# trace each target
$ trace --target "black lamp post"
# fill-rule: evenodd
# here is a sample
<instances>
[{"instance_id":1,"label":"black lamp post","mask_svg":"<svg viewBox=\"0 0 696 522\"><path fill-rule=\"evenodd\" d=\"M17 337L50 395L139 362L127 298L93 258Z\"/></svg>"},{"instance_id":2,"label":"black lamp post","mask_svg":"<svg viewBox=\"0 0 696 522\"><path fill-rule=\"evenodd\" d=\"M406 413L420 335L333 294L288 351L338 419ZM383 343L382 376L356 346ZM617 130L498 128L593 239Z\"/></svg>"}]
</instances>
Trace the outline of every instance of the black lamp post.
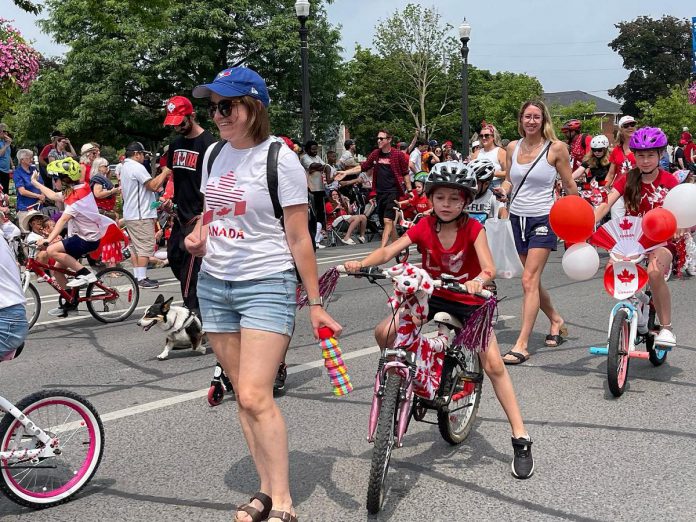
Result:
<instances>
[{"instance_id":1,"label":"black lamp post","mask_svg":"<svg viewBox=\"0 0 696 522\"><path fill-rule=\"evenodd\" d=\"M462 158L465 159L469 156L469 132L468 109L468 55L469 51L468 44L470 37L471 27L465 18L459 27L459 34L462 45L461 53L463 61L462 70L462 98L461 102L462 120Z\"/></svg>"},{"instance_id":2,"label":"black lamp post","mask_svg":"<svg viewBox=\"0 0 696 522\"><path fill-rule=\"evenodd\" d=\"M295 9L300 25L301 55L302 77L302 120L303 143L305 143L311 139L310 119L309 92L308 50L308 31L306 24L310 11L310 4L309 0L297 0L295 4Z\"/></svg>"}]
</instances>

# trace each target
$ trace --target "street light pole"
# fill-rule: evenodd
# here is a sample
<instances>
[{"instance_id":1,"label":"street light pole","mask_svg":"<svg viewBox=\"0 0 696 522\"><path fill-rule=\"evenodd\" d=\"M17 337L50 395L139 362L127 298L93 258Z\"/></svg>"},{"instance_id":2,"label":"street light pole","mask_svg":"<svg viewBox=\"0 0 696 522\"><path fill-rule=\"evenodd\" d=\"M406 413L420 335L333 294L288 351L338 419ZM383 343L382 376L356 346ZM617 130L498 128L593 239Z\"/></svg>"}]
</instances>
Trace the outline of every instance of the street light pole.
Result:
<instances>
[{"instance_id":1,"label":"street light pole","mask_svg":"<svg viewBox=\"0 0 696 522\"><path fill-rule=\"evenodd\" d=\"M471 27L465 18L459 27L460 40L462 43L461 53L463 62L462 67L462 98L461 102L462 120L462 158L465 159L469 156L469 132L468 109L468 55L469 51L468 44L470 37Z\"/></svg>"},{"instance_id":2,"label":"street light pole","mask_svg":"<svg viewBox=\"0 0 696 522\"><path fill-rule=\"evenodd\" d=\"M309 0L297 0L295 4L295 8L298 19L300 23L301 58L302 74L302 122L303 144L311 139L309 93L308 47L308 31L306 24L310 10L310 4Z\"/></svg>"}]
</instances>

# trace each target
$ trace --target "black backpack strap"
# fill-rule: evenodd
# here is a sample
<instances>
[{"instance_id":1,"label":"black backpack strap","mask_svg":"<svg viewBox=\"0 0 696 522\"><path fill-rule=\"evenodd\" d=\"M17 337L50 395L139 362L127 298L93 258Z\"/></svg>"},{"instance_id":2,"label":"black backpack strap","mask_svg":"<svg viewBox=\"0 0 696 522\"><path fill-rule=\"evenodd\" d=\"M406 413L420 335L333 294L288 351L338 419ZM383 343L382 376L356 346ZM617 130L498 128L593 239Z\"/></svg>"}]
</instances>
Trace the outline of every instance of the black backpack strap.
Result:
<instances>
[{"instance_id":1,"label":"black backpack strap","mask_svg":"<svg viewBox=\"0 0 696 522\"><path fill-rule=\"evenodd\" d=\"M269 147L267 159L267 184L274 211L275 217L280 220L282 225L283 210L278 197L278 161L279 151L282 145L281 142L273 141Z\"/></svg>"},{"instance_id":2,"label":"black backpack strap","mask_svg":"<svg viewBox=\"0 0 696 522\"><path fill-rule=\"evenodd\" d=\"M219 140L214 146L208 158L207 167L208 176L210 176L213 164L215 160L221 151L224 146L227 142L226 140Z\"/></svg>"}]
</instances>

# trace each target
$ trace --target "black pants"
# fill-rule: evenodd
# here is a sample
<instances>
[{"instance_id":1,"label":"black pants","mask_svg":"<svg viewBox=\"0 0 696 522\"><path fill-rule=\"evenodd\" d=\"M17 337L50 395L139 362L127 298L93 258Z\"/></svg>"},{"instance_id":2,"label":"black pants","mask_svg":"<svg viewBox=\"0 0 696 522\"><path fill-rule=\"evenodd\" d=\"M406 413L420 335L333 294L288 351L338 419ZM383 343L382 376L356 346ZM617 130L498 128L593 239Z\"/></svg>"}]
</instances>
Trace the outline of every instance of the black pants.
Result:
<instances>
[{"instance_id":1,"label":"black pants","mask_svg":"<svg viewBox=\"0 0 696 522\"><path fill-rule=\"evenodd\" d=\"M198 311L199 307L197 295L197 284L198 274L201 264L201 259L190 255L184 248L185 231L181 227L178 221L175 219L167 247L167 255L170 267L174 275L180 283L183 299L185 306L191 310ZM188 282L188 293L186 292ZM193 267L190 266L193 261Z\"/></svg>"},{"instance_id":2,"label":"black pants","mask_svg":"<svg viewBox=\"0 0 696 522\"><path fill-rule=\"evenodd\" d=\"M6 172L0 171L0 183L3 187L3 191L4 193L9 195L10 191L9 184L10 176L9 172Z\"/></svg>"},{"instance_id":3,"label":"black pants","mask_svg":"<svg viewBox=\"0 0 696 522\"><path fill-rule=\"evenodd\" d=\"M325 198L325 191L318 191L316 192L311 192L312 196L312 200L314 211L316 218L317 222L321 223L323 228L326 228ZM316 229L312 234L313 236L316 232Z\"/></svg>"}]
</instances>

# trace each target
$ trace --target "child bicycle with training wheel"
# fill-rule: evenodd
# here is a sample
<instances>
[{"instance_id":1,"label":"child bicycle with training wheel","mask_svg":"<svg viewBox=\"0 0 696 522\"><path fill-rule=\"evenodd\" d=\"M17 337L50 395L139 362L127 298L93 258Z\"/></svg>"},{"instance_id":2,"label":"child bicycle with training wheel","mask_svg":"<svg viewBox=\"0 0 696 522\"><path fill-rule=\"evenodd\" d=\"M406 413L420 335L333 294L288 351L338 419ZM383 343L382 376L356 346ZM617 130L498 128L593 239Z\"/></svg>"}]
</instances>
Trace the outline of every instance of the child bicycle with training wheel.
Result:
<instances>
[{"instance_id":1,"label":"child bicycle with training wheel","mask_svg":"<svg viewBox=\"0 0 696 522\"><path fill-rule=\"evenodd\" d=\"M466 365L467 371L473 371L478 362L491 380L493 387L511 425L514 454L511 473L518 478L528 478L533 474L534 466L531 450L532 442L524 425L511 380L502 360L495 335L481 310L486 301L481 296L484 286L495 277L495 269L483 226L468 216L465 209L477 192L478 186L476 176L464 163L446 162L435 165L426 182L426 191L433 205L433 214L423 219L393 244L377 249L361 261L351 261L344 264L347 272L358 273L366 267L385 263L414 242L423 254L422 269L426 275L442 281L440 288L435 287L429 300L427 313L416 306L418 322L422 323L435 318L440 311L462 324L481 329L474 336L483 346L471 346L479 351L474 363ZM382 373L389 356L407 357L400 346L393 344L397 338L393 325L402 323L398 311L376 326L375 336L383 351L378 376ZM446 367L443 373L438 362L444 360L442 355L431 355L432 367L420 368L425 377L419 390L427 392L430 401L433 395L439 393L441 380L446 383L449 375ZM380 477L383 485L369 490L378 493L369 499L368 509L379 510L386 467ZM388 387L391 392L396 385L390 385L388 379L375 388L383 407ZM454 383L451 391L455 394L467 388L465 382ZM438 350L429 349L436 354L444 354L447 350L444 341ZM413 415L417 418L424 416L423 408L414 408ZM387 464L392 445L387 444ZM391 425L386 428L387 434L393 431ZM414 286L403 282L404 289ZM458 392L455 386L464 386ZM400 390L399 399L405 395ZM448 324L443 317L442 324Z\"/></svg>"},{"instance_id":2,"label":"child bicycle with training wheel","mask_svg":"<svg viewBox=\"0 0 696 522\"><path fill-rule=\"evenodd\" d=\"M37 509L58 505L67 501L81 490L91 479L99 466L103 452L104 438L103 426L95 407L81 396L67 390L44 390L27 396L15 405L0 395L0 412L6 413L0 422L0 490L11 500L20 505ZM18 356L23 347L28 328L19 271L9 247L4 240L0 240L0 362L8 361Z\"/></svg>"}]
</instances>

